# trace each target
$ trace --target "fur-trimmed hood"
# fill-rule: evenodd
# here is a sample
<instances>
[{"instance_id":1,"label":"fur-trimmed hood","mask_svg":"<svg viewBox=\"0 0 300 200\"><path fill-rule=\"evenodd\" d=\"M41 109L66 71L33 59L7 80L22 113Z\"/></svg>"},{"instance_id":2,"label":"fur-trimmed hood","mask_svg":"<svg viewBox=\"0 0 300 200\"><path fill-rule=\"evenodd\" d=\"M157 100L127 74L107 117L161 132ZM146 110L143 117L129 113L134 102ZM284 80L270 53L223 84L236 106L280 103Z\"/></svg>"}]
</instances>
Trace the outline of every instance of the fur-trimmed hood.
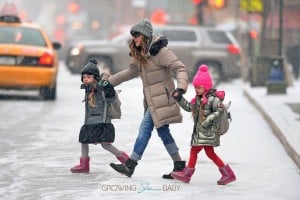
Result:
<instances>
[{"instance_id":1,"label":"fur-trimmed hood","mask_svg":"<svg viewBox=\"0 0 300 200\"><path fill-rule=\"evenodd\" d=\"M154 56L159 52L161 48L166 47L168 45L168 41L166 37L167 36L159 35L155 35L154 37L153 35L152 41L150 45L149 50L150 55Z\"/></svg>"}]
</instances>

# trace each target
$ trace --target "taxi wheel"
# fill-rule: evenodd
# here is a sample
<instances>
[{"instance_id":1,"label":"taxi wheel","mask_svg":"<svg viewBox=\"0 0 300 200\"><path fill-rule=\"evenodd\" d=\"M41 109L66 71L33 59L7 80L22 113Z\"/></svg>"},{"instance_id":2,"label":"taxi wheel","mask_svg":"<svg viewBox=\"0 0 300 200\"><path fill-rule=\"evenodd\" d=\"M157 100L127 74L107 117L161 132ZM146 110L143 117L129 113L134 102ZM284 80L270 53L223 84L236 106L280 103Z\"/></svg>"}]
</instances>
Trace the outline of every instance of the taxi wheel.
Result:
<instances>
[{"instance_id":1,"label":"taxi wheel","mask_svg":"<svg viewBox=\"0 0 300 200\"><path fill-rule=\"evenodd\" d=\"M55 100L56 98L56 83L54 86L50 88L51 87L44 87L40 88L40 96L41 96L43 100Z\"/></svg>"}]
</instances>

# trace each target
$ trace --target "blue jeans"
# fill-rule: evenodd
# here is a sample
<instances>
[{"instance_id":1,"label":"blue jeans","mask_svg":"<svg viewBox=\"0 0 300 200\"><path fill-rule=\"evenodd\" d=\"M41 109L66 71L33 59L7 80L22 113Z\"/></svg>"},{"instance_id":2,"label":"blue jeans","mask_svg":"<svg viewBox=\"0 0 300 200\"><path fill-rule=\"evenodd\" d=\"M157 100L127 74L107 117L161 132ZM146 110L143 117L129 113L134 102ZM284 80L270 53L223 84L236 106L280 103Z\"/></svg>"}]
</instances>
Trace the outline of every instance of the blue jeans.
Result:
<instances>
[{"instance_id":1,"label":"blue jeans","mask_svg":"<svg viewBox=\"0 0 300 200\"><path fill-rule=\"evenodd\" d=\"M147 146L153 130L154 126L153 120L150 113L149 108L145 113L139 129L139 133L137 138L135 142L133 152L131 156L131 159L136 160L140 160ZM178 148L170 132L169 125L165 125L161 127L156 129L158 133L158 134L162 141L169 155L174 155L172 154L178 153Z\"/></svg>"}]
</instances>

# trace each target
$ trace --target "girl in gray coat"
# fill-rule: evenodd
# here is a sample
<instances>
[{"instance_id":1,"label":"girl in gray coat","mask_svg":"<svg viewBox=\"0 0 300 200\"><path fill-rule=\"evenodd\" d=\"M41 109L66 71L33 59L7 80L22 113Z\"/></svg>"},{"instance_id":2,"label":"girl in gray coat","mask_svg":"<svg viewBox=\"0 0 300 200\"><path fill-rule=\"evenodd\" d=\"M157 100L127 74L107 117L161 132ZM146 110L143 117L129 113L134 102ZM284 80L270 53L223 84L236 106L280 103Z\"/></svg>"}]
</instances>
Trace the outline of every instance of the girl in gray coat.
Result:
<instances>
[{"instance_id":1,"label":"girl in gray coat","mask_svg":"<svg viewBox=\"0 0 300 200\"><path fill-rule=\"evenodd\" d=\"M75 166L71 168L71 172L76 173L88 173L90 168L89 167L89 144L96 144L100 143L103 148L108 151L115 155L120 162L123 163L128 159L128 155L126 153L119 150L114 146L110 143L113 143L115 138L115 130L113 125L111 122L111 116L107 108L108 104L114 100L115 96L115 92L113 87L106 81L100 81L99 70L97 66L97 60L91 59L88 64L83 67L82 71L81 80L84 83L81 85L81 89L85 89L85 117L84 124L81 128L79 136L79 141L81 144L81 153L80 164ZM101 84L98 84L99 80Z\"/></svg>"},{"instance_id":2,"label":"girl in gray coat","mask_svg":"<svg viewBox=\"0 0 300 200\"><path fill-rule=\"evenodd\" d=\"M193 83L196 92L196 96L190 103L180 95L175 95L174 97L183 109L189 112L191 112L194 120L194 126L191 141L190 157L189 162L182 172L172 172L171 176L185 183L189 183L194 172L198 153L203 149L208 157L217 165L222 175L221 179L216 182L220 185L225 185L235 180L236 178L229 165L225 165L221 158L214 152L214 147L220 146L220 135L219 131L220 125L220 118L223 111L224 113L224 106L221 101L224 97L224 92L219 91L219 92L212 88L212 79L208 71L208 67L205 65L201 65L196 75L194 76Z\"/></svg>"},{"instance_id":3,"label":"girl in gray coat","mask_svg":"<svg viewBox=\"0 0 300 200\"><path fill-rule=\"evenodd\" d=\"M131 178L138 161L141 159L151 137L153 129L156 128L157 132L174 163L173 171L182 171L185 166L185 161L182 161L178 151L178 148L170 132L169 124L182 122L182 116L180 112L180 108L176 102L172 97L173 92L182 94L186 91L188 84L188 77L186 67L177 57L167 45L168 41L166 37L153 35L153 30L150 21L146 19L143 19L132 27L130 31L132 38L129 45L132 62L128 68L109 77L109 81L114 87L124 82L140 76L143 84L144 104L144 114L134 146L133 151L129 159L123 164L117 164L111 163L111 167L117 171ZM172 178L170 173L163 175L163 178ZM174 74L176 75L177 84L175 89Z\"/></svg>"}]
</instances>

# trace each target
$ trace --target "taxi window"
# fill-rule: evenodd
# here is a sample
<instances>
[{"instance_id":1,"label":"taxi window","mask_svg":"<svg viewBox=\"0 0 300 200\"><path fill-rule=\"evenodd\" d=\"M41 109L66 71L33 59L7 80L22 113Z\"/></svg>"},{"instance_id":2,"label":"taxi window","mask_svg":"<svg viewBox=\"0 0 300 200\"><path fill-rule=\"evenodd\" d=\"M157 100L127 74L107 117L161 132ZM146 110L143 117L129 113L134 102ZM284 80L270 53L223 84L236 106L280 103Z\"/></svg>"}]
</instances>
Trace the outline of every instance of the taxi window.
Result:
<instances>
[{"instance_id":1,"label":"taxi window","mask_svg":"<svg viewBox=\"0 0 300 200\"><path fill-rule=\"evenodd\" d=\"M46 44L41 33L38 29L27 28L13 27L6 27L0 26L0 43L9 44L20 44L25 45L42 46L46 46Z\"/></svg>"}]
</instances>

